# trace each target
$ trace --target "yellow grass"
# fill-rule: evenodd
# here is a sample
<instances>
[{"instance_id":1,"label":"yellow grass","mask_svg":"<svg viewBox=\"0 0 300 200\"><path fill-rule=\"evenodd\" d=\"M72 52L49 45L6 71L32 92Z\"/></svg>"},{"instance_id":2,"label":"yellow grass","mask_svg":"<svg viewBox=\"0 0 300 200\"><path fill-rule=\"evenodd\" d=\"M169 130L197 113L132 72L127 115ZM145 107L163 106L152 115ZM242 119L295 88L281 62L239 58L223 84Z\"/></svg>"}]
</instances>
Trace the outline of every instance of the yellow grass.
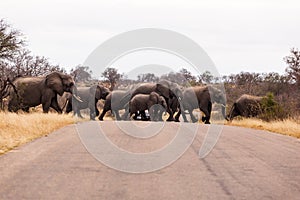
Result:
<instances>
[{"instance_id":1,"label":"yellow grass","mask_svg":"<svg viewBox=\"0 0 300 200\"><path fill-rule=\"evenodd\" d=\"M0 112L0 155L20 145L28 142L40 137L45 136L54 131L64 126L71 124L75 122L75 118L72 117L72 115L61 115L54 113L45 114L41 113L20 114L12 113Z\"/></svg>"},{"instance_id":2,"label":"yellow grass","mask_svg":"<svg viewBox=\"0 0 300 200\"><path fill-rule=\"evenodd\" d=\"M228 122L227 125L229 125L245 127L263 130L265 130L286 135L292 136L298 138L300 138L300 119L287 119L282 121L278 121L266 122L259 119L242 119L240 120L233 120L232 122Z\"/></svg>"}]
</instances>

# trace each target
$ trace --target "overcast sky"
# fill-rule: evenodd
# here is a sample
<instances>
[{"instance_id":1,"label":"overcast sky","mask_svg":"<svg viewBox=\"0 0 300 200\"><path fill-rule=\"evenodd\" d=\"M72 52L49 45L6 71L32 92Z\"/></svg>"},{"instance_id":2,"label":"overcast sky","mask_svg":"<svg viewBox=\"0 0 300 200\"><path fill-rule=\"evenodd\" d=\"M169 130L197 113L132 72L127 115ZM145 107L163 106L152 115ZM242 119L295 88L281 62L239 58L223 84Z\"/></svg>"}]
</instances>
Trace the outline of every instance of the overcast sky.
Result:
<instances>
[{"instance_id":1,"label":"overcast sky","mask_svg":"<svg viewBox=\"0 0 300 200\"><path fill-rule=\"evenodd\" d=\"M12 0L0 0L0 18L6 19L13 27L18 29L25 34L28 41L28 47L34 54L48 57L52 63L61 65L68 69L84 62L88 55L99 45L111 37L126 31L142 28L160 28L172 30L181 33L195 41L204 49L214 62L220 74L237 73L241 71L260 72L275 72L284 73L286 65L283 61L283 57L289 54L289 50L293 47L300 48L300 1L296 0L209 0L205 1L193 0L178 1L174 0L153 0L149 1L139 0L126 1L116 0L105 1L99 0L94 1L88 0L81 1L31 0L22 1Z\"/></svg>"}]
</instances>

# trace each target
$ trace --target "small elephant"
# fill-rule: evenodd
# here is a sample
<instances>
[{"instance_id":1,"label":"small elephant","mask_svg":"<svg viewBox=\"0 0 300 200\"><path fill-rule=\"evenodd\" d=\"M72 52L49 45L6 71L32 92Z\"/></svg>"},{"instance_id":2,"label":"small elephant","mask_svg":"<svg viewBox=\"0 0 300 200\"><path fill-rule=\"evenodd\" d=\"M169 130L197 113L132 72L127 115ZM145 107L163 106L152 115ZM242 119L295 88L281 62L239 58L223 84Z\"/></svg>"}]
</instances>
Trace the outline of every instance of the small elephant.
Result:
<instances>
[{"instance_id":1,"label":"small elephant","mask_svg":"<svg viewBox=\"0 0 300 200\"><path fill-rule=\"evenodd\" d=\"M75 99L71 97L69 97L68 102L66 108L66 113L70 113L73 109L74 115L77 114L77 116L82 118L82 116L80 112L80 110L84 109L89 108L90 112L90 119L94 121L95 117L99 115L99 111L97 107L97 104L98 100L103 99L105 100L107 96L108 96L110 92L109 89L103 86L99 85L94 85L90 87L78 87L78 94L82 102L80 102Z\"/></svg>"},{"instance_id":2,"label":"small elephant","mask_svg":"<svg viewBox=\"0 0 300 200\"><path fill-rule=\"evenodd\" d=\"M150 115L150 119L154 119L158 117L154 115L155 111L156 108L157 110L156 104L160 105L165 109L167 109L167 104L165 99L157 93L156 92L152 92L149 94L138 94L133 97L130 101L129 103L129 107L130 117L135 113L139 111L139 112L143 112L146 110L148 110Z\"/></svg>"},{"instance_id":3,"label":"small elephant","mask_svg":"<svg viewBox=\"0 0 300 200\"><path fill-rule=\"evenodd\" d=\"M135 95L142 94L150 94L151 92L155 92L164 97L167 104L167 106L166 110L169 114L169 119L168 117L167 121L174 121L173 112L170 107L169 102L171 101L168 101L172 98L182 99L182 92L180 89L178 84L171 82L167 80L162 79L157 83L143 83L138 86L132 93L131 95L131 99L134 98Z\"/></svg>"},{"instance_id":4,"label":"small elephant","mask_svg":"<svg viewBox=\"0 0 300 200\"><path fill-rule=\"evenodd\" d=\"M8 110L11 112L15 112L21 109L28 112L30 107L34 107L42 104L44 114L49 112L50 107L57 111L58 113L62 113L62 111L58 104L57 99L57 94L61 96L65 92L71 92L79 102L80 100L77 95L77 89L74 82L73 78L69 75L64 74L59 72L53 72L44 77L19 77L13 81L9 90L9 97Z\"/></svg>"},{"instance_id":5,"label":"small elephant","mask_svg":"<svg viewBox=\"0 0 300 200\"><path fill-rule=\"evenodd\" d=\"M192 122L196 122L197 120L193 114L192 111L198 108L206 115L202 117L202 121L206 124L210 124L210 119L212 107L212 103L217 102L215 103L220 103L222 106L222 113L225 119L225 117L226 99L224 94L219 90L215 88L210 86L206 86L202 87L201 86L197 86L195 87L191 87L187 88L183 91L182 112L182 118L183 116L185 122L187 122L187 119L184 110L188 110L189 113L191 117Z\"/></svg>"},{"instance_id":6,"label":"small elephant","mask_svg":"<svg viewBox=\"0 0 300 200\"><path fill-rule=\"evenodd\" d=\"M234 117L239 116L239 115L245 117L254 117L262 113L262 110L261 103L263 99L263 97L244 94L234 102L233 106L231 108L229 113L226 118L226 119L231 121Z\"/></svg>"},{"instance_id":7,"label":"small elephant","mask_svg":"<svg viewBox=\"0 0 300 200\"><path fill-rule=\"evenodd\" d=\"M111 110L112 112L115 116L117 120L121 120L121 118L119 114L119 110L125 109L126 105L130 99L130 92L121 90L114 90L107 96L105 102L104 107L101 114L100 113L99 120L102 121L107 111ZM122 99L123 101L120 100ZM126 98L128 99L125 99Z\"/></svg>"}]
</instances>

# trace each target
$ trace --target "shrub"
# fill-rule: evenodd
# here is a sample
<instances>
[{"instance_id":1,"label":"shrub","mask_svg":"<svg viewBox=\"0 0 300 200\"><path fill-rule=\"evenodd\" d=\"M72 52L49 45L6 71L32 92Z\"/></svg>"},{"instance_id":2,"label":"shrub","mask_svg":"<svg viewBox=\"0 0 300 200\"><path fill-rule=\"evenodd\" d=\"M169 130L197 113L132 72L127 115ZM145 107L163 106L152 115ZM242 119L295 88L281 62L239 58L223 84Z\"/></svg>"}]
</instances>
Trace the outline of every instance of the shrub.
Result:
<instances>
[{"instance_id":1,"label":"shrub","mask_svg":"<svg viewBox=\"0 0 300 200\"><path fill-rule=\"evenodd\" d=\"M287 113L285 112L283 108L279 103L275 101L273 93L270 93L270 92L264 97L263 98L261 103L262 113L260 116L261 119L267 121L269 121L279 119L281 120L287 117Z\"/></svg>"}]
</instances>

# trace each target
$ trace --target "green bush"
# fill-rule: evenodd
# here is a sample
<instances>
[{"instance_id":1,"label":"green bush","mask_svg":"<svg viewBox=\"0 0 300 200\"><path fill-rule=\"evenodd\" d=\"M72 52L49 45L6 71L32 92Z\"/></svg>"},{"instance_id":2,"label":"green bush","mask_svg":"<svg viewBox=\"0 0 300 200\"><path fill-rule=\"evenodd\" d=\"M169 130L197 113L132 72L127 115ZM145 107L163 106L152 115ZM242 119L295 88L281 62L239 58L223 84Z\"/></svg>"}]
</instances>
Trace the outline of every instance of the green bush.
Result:
<instances>
[{"instance_id":1,"label":"green bush","mask_svg":"<svg viewBox=\"0 0 300 200\"><path fill-rule=\"evenodd\" d=\"M261 104L262 113L260 116L261 119L267 121L276 120L280 119L281 120L287 117L287 113L285 112L283 108L279 103L275 101L273 93L269 92L265 97L263 97Z\"/></svg>"}]
</instances>

